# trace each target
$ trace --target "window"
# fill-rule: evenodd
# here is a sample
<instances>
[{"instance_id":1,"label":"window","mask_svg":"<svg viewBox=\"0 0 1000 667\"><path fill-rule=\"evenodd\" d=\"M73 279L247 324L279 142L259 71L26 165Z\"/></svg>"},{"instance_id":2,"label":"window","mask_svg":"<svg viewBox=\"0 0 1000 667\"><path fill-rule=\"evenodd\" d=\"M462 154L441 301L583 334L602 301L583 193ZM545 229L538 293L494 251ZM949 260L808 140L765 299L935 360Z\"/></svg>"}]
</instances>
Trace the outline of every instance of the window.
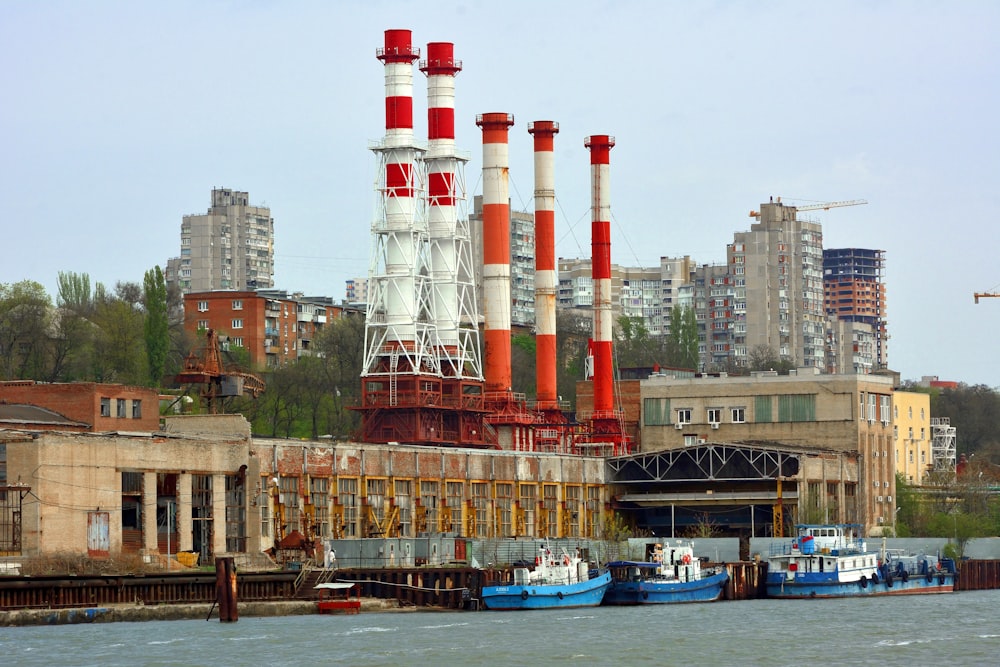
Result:
<instances>
[{"instance_id":1,"label":"window","mask_svg":"<svg viewBox=\"0 0 1000 667\"><path fill-rule=\"evenodd\" d=\"M692 419L691 412L692 412L690 408L683 409L678 409L676 423L679 424L684 424L691 423Z\"/></svg>"},{"instance_id":2,"label":"window","mask_svg":"<svg viewBox=\"0 0 1000 667\"><path fill-rule=\"evenodd\" d=\"M238 299L232 301L232 309L235 310L242 310L243 308L243 304L242 300Z\"/></svg>"},{"instance_id":3,"label":"window","mask_svg":"<svg viewBox=\"0 0 1000 667\"><path fill-rule=\"evenodd\" d=\"M208 301L199 301L197 305L198 312L207 312L209 309L209 305Z\"/></svg>"},{"instance_id":4,"label":"window","mask_svg":"<svg viewBox=\"0 0 1000 667\"><path fill-rule=\"evenodd\" d=\"M102 397L100 400L100 417L111 417L111 407L110 398Z\"/></svg>"},{"instance_id":5,"label":"window","mask_svg":"<svg viewBox=\"0 0 1000 667\"><path fill-rule=\"evenodd\" d=\"M233 319L232 322L232 329L242 329L243 327L243 320L241 319Z\"/></svg>"},{"instance_id":6,"label":"window","mask_svg":"<svg viewBox=\"0 0 1000 667\"><path fill-rule=\"evenodd\" d=\"M877 395L869 393L868 398L868 421L870 424L875 422L876 418L876 403Z\"/></svg>"},{"instance_id":7,"label":"window","mask_svg":"<svg viewBox=\"0 0 1000 667\"><path fill-rule=\"evenodd\" d=\"M395 499L395 505L398 509L398 533L400 537L412 537L412 510L413 506L412 497L412 480L406 480L396 479L393 484L394 495Z\"/></svg>"},{"instance_id":8,"label":"window","mask_svg":"<svg viewBox=\"0 0 1000 667\"><path fill-rule=\"evenodd\" d=\"M207 330L209 327L209 321L207 320L198 320L198 321L197 325L198 329L203 329Z\"/></svg>"},{"instance_id":9,"label":"window","mask_svg":"<svg viewBox=\"0 0 1000 667\"><path fill-rule=\"evenodd\" d=\"M357 524L358 500L358 480L354 478L348 478L340 477L338 480L338 504L342 511L341 515L342 519L342 537L354 537L358 536Z\"/></svg>"},{"instance_id":10,"label":"window","mask_svg":"<svg viewBox=\"0 0 1000 667\"><path fill-rule=\"evenodd\" d=\"M880 403L880 420L883 425L887 425L890 421L890 397L887 395L882 395L879 397Z\"/></svg>"},{"instance_id":11,"label":"window","mask_svg":"<svg viewBox=\"0 0 1000 667\"><path fill-rule=\"evenodd\" d=\"M127 418L126 403L126 399L122 398L118 398L116 401L116 414L117 418Z\"/></svg>"},{"instance_id":12,"label":"window","mask_svg":"<svg viewBox=\"0 0 1000 667\"><path fill-rule=\"evenodd\" d=\"M913 410L911 405L908 409L908 418L911 419L913 418Z\"/></svg>"},{"instance_id":13,"label":"window","mask_svg":"<svg viewBox=\"0 0 1000 667\"><path fill-rule=\"evenodd\" d=\"M731 418L733 423L745 423L745 408L741 407L736 408L731 408Z\"/></svg>"},{"instance_id":14,"label":"window","mask_svg":"<svg viewBox=\"0 0 1000 667\"><path fill-rule=\"evenodd\" d=\"M669 424L669 399L665 398L645 398L643 402L643 423L647 426L660 426Z\"/></svg>"},{"instance_id":15,"label":"window","mask_svg":"<svg viewBox=\"0 0 1000 667\"><path fill-rule=\"evenodd\" d=\"M325 538L330 536L329 488L329 479L324 477L309 477L310 491L310 499L313 506L313 519L315 534L320 537Z\"/></svg>"},{"instance_id":16,"label":"window","mask_svg":"<svg viewBox=\"0 0 1000 667\"><path fill-rule=\"evenodd\" d=\"M755 417L754 421L757 423L769 423L773 421L772 413L772 396L755 396Z\"/></svg>"},{"instance_id":17,"label":"window","mask_svg":"<svg viewBox=\"0 0 1000 667\"><path fill-rule=\"evenodd\" d=\"M925 412L924 408L921 408L920 413L920 417L921 421L923 421L925 417Z\"/></svg>"},{"instance_id":18,"label":"window","mask_svg":"<svg viewBox=\"0 0 1000 667\"><path fill-rule=\"evenodd\" d=\"M132 400L132 419L141 419L142 415L141 407L142 403L141 400Z\"/></svg>"},{"instance_id":19,"label":"window","mask_svg":"<svg viewBox=\"0 0 1000 667\"><path fill-rule=\"evenodd\" d=\"M707 411L707 419L709 423L720 423L722 419L721 416L722 408L708 408Z\"/></svg>"},{"instance_id":20,"label":"window","mask_svg":"<svg viewBox=\"0 0 1000 667\"><path fill-rule=\"evenodd\" d=\"M778 421L783 423L788 422L812 422L816 420L815 415L816 411L815 402L815 395L810 394L808 395L792 394L794 395L782 395L778 397Z\"/></svg>"},{"instance_id":21,"label":"window","mask_svg":"<svg viewBox=\"0 0 1000 667\"><path fill-rule=\"evenodd\" d=\"M446 500L450 522L445 528L450 531L458 535L464 534L462 528L462 516L464 500L464 483L448 481L446 484Z\"/></svg>"},{"instance_id":22,"label":"window","mask_svg":"<svg viewBox=\"0 0 1000 667\"><path fill-rule=\"evenodd\" d=\"M238 347L243 347L243 337L232 337L230 341L231 346Z\"/></svg>"},{"instance_id":23,"label":"window","mask_svg":"<svg viewBox=\"0 0 1000 667\"><path fill-rule=\"evenodd\" d=\"M470 537L486 537L488 528L489 506L489 484L485 482L473 482L471 485L472 489L474 517L472 521L471 531L467 531Z\"/></svg>"},{"instance_id":24,"label":"window","mask_svg":"<svg viewBox=\"0 0 1000 667\"><path fill-rule=\"evenodd\" d=\"M504 483L498 482L495 486L495 493L496 497L495 504L495 526L494 531L497 536L509 536L513 535L512 528L512 510L514 506L513 497L513 485L510 483Z\"/></svg>"},{"instance_id":25,"label":"window","mask_svg":"<svg viewBox=\"0 0 1000 667\"><path fill-rule=\"evenodd\" d=\"M684 437L684 446L687 447L694 446L698 444L698 440L697 435L686 434Z\"/></svg>"},{"instance_id":26,"label":"window","mask_svg":"<svg viewBox=\"0 0 1000 667\"><path fill-rule=\"evenodd\" d=\"M387 483L386 478L367 478L366 483L366 501L363 505L363 511L368 511L363 517L364 528L361 537L385 537L384 533L380 532L380 528L383 524L385 519Z\"/></svg>"}]
</instances>

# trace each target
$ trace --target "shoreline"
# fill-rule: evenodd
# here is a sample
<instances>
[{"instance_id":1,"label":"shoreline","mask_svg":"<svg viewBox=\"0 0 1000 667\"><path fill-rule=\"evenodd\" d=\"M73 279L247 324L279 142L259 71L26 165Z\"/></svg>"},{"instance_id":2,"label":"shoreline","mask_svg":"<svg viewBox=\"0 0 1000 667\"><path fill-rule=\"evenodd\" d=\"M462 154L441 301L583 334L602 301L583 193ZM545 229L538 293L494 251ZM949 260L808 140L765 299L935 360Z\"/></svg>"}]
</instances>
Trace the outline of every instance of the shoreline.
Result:
<instances>
[{"instance_id":1,"label":"shoreline","mask_svg":"<svg viewBox=\"0 0 1000 667\"><path fill-rule=\"evenodd\" d=\"M123 622L138 622L162 620L211 620L219 623L218 610L213 603L182 603L178 604L142 605L110 605L82 608L44 609L21 609L0 611L0 627L18 627L25 626ZM307 615L319 615L317 600L300 601L261 601L237 602L239 617L261 617ZM400 606L396 599L362 598L360 613L383 612L406 612L417 611L418 607ZM346 615L340 613L328 615Z\"/></svg>"}]
</instances>

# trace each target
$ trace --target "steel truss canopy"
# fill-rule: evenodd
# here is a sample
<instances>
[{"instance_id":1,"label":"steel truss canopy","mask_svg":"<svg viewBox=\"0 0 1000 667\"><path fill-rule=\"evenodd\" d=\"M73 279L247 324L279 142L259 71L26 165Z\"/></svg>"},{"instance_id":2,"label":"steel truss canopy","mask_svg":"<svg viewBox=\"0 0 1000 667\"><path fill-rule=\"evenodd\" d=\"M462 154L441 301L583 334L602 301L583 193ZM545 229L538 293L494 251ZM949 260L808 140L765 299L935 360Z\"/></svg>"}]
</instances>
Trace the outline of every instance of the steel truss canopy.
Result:
<instances>
[{"instance_id":1,"label":"steel truss canopy","mask_svg":"<svg viewBox=\"0 0 1000 667\"><path fill-rule=\"evenodd\" d=\"M609 472L608 483L627 487L660 483L694 482L701 483L710 481L729 482L741 482L771 480L796 476L799 472L801 452L744 445L722 444L700 444L695 446L658 452L609 458L607 464Z\"/></svg>"}]
</instances>

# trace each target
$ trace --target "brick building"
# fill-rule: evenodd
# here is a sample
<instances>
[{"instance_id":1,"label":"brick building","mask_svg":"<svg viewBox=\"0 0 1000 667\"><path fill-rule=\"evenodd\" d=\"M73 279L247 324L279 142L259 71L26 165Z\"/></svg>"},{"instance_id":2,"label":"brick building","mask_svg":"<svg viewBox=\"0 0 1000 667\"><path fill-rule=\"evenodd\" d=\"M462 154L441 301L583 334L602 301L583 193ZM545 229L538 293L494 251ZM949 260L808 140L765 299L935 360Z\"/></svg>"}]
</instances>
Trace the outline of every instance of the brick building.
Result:
<instances>
[{"instance_id":1,"label":"brick building","mask_svg":"<svg viewBox=\"0 0 1000 667\"><path fill-rule=\"evenodd\" d=\"M313 339L324 325L340 317L344 312L343 305L336 305L328 297L306 297L300 294L275 290L259 291L221 291L188 293L184 296L185 329L192 333L213 328L231 346L242 347L249 353L252 366L256 368L274 368L309 354Z\"/></svg>"},{"instance_id":2,"label":"brick building","mask_svg":"<svg viewBox=\"0 0 1000 667\"><path fill-rule=\"evenodd\" d=\"M20 427L29 427L34 430L60 430L97 432L110 431L151 431L159 429L159 412L158 393L151 388L97 383L46 383L27 380L0 382L0 421L13 425L12 419L19 423ZM15 415L15 406L22 407Z\"/></svg>"}]
</instances>

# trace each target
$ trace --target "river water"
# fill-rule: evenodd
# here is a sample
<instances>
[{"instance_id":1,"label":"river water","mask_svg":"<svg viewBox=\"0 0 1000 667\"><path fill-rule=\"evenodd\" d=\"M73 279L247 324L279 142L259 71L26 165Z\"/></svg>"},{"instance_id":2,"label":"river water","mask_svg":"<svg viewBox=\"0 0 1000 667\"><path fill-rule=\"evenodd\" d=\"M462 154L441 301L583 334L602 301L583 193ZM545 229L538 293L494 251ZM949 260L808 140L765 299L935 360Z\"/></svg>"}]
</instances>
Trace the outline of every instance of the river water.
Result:
<instances>
[{"instance_id":1,"label":"river water","mask_svg":"<svg viewBox=\"0 0 1000 667\"><path fill-rule=\"evenodd\" d=\"M1000 664L1000 590L886 598L806 600L763 600L649 607L610 607L522 612L387 612L356 615L243 618L232 624L201 620L0 628L0 661L15 666L257 665L278 666L327 665L520 665L575 664L633 666L755 665L800 667L872 664L881 666L992 665Z\"/></svg>"}]
</instances>

